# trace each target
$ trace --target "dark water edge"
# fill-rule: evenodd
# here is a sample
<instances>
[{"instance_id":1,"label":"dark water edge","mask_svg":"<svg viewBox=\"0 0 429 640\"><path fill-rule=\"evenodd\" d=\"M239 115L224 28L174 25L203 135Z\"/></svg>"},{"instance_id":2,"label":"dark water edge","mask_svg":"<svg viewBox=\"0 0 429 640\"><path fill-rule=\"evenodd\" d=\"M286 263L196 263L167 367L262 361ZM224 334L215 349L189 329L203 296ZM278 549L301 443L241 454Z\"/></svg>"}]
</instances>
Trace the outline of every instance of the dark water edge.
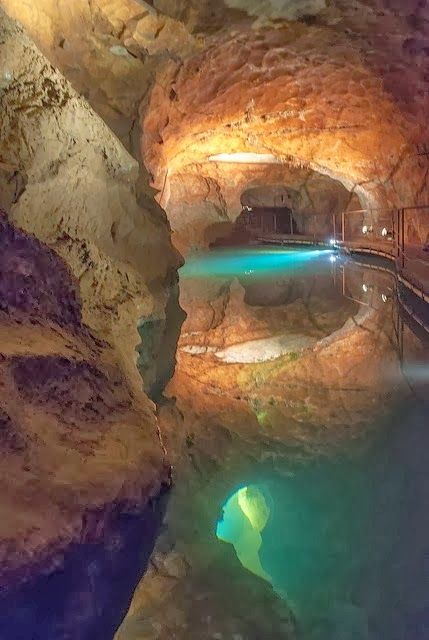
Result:
<instances>
[{"instance_id":1,"label":"dark water edge","mask_svg":"<svg viewBox=\"0 0 429 640\"><path fill-rule=\"evenodd\" d=\"M112 640L127 612L135 589L145 571L157 537L160 531L167 503L167 494L153 501L139 514L117 514L101 542L74 545L65 552L63 568L46 575L41 575L18 589L0 597L0 640Z\"/></svg>"}]
</instances>

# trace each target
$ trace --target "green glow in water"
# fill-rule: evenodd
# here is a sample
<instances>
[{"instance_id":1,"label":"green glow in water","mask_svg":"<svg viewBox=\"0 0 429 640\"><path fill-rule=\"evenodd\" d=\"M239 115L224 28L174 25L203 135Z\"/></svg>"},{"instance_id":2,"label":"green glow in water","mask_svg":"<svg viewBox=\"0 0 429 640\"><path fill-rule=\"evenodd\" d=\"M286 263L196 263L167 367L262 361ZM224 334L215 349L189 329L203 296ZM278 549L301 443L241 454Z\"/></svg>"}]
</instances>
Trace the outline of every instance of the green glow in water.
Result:
<instances>
[{"instance_id":1,"label":"green glow in water","mask_svg":"<svg viewBox=\"0 0 429 640\"><path fill-rule=\"evenodd\" d=\"M243 566L254 574L270 582L272 580L260 563L259 553L262 543L261 533L265 527L269 518L270 512L262 493L255 485L238 489L227 501L223 508L222 518L217 522L216 535L220 540L230 543L234 546L237 556Z\"/></svg>"},{"instance_id":2,"label":"green glow in water","mask_svg":"<svg viewBox=\"0 0 429 640\"><path fill-rule=\"evenodd\" d=\"M226 502L216 528L217 538L233 545L238 558L244 568L269 582L277 593L284 598L299 620L306 637L313 640L313 629L322 623L324 631L314 637L323 640L343 638L339 630L344 627L344 638L367 640L367 618L362 608L354 606L350 586L356 584L361 570L366 571L367 564L373 562L368 545L369 501L371 480L359 465L325 461L284 477L271 473L262 480L238 489ZM327 629L336 630L331 636Z\"/></svg>"},{"instance_id":3,"label":"green glow in water","mask_svg":"<svg viewBox=\"0 0 429 640\"><path fill-rule=\"evenodd\" d=\"M332 250L268 248L256 247L258 248L236 248L232 250L219 250L194 255L190 257L180 271L182 278L238 277L265 277L298 272L298 274L320 272L321 268L329 268L330 264L329 258L333 254Z\"/></svg>"}]
</instances>

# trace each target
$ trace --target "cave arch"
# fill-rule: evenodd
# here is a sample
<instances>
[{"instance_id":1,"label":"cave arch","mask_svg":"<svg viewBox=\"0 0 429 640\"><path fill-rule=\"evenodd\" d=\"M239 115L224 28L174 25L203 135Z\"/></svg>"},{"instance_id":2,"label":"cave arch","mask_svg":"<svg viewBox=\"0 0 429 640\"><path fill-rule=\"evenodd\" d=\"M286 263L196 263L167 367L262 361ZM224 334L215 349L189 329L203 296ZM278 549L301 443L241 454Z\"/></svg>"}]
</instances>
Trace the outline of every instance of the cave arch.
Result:
<instances>
[{"instance_id":1,"label":"cave arch","mask_svg":"<svg viewBox=\"0 0 429 640\"><path fill-rule=\"evenodd\" d=\"M173 176L199 172L203 166L209 176L222 172L221 163L212 161L217 154L258 154L272 157L268 165L270 172L286 165L312 170L338 181L350 192L358 196L364 207L397 206L423 200L429 196L423 169L416 158L414 144L420 133L420 126L410 114L403 112L394 97L386 92L380 79L364 61L349 39L320 26L305 27L294 24L275 29L243 30L233 35L227 33L213 38L202 52L188 60L179 68L172 63L161 72L143 116L142 154L157 187L162 192L160 200L167 210ZM230 162L227 168L230 173L242 172L246 165ZM169 98L169 87L174 88L174 101Z\"/></svg>"}]
</instances>

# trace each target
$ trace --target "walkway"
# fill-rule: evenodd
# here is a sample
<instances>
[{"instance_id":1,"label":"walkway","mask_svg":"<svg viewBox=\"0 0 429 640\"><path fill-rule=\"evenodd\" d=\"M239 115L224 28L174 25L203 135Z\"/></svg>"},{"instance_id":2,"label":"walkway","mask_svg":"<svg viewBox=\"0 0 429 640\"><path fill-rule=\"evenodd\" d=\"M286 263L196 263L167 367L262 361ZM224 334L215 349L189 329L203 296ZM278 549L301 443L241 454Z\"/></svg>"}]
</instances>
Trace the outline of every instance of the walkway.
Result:
<instances>
[{"instance_id":1,"label":"walkway","mask_svg":"<svg viewBox=\"0 0 429 640\"><path fill-rule=\"evenodd\" d=\"M397 274L410 285L416 294L429 301L429 252L425 252L421 246L411 245L405 245L405 253L402 264L393 240L374 240L364 237L358 241L337 242L337 246L356 253L366 253L383 256L395 261ZM272 244L300 244L331 247L330 239L313 236L282 234L263 234L254 239L261 243Z\"/></svg>"}]
</instances>

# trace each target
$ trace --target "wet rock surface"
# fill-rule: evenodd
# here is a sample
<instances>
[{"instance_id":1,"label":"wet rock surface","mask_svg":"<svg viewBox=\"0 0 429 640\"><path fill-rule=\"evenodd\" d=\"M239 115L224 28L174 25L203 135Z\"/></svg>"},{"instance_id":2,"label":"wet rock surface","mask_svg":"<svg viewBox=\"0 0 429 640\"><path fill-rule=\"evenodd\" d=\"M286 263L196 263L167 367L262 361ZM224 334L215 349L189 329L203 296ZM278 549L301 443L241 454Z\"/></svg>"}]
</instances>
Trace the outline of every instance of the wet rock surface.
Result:
<instances>
[{"instance_id":1,"label":"wet rock surface","mask_svg":"<svg viewBox=\"0 0 429 640\"><path fill-rule=\"evenodd\" d=\"M158 425L150 402L143 393L136 395L128 381L115 352L109 344L94 337L82 322L77 284L60 258L35 238L13 227L2 214L0 289L2 293L2 307L0 311L0 445L1 451L0 472L2 487L0 538L1 636L6 638L39 637L61 638L70 637L89 638L97 624L118 625L135 583L144 569L146 556L150 553L162 511L162 506L148 507L169 481L169 469L158 435ZM106 615L110 594L104 595L101 586L92 585L100 609L88 600L85 582L92 565L97 585L106 571L119 572L124 583L123 604L109 619ZM135 572L128 583L125 569L121 575L121 553L134 558ZM140 531L141 539L131 550L127 548L127 536L136 543L136 531ZM94 543L94 566L91 546L82 551L79 544ZM122 539L121 524L132 513L126 526ZM119 536L117 545L122 551L115 552L115 530ZM50 597L55 598L55 606L48 605ZM77 611L78 599L85 605ZM141 564L136 563L142 552Z\"/></svg>"},{"instance_id":2,"label":"wet rock surface","mask_svg":"<svg viewBox=\"0 0 429 640\"><path fill-rule=\"evenodd\" d=\"M273 591L270 584L245 571L229 547L215 538L215 524L231 491L272 473L285 482L301 469L319 462L344 458L352 466L395 423L398 430L402 413L394 420L395 407L412 400L399 370L392 320L393 308L379 296L392 285L392 276L358 270L347 274L345 291L353 299L343 298L322 275L296 282L286 280L270 287L249 277L246 281L186 280L182 283L182 304L188 313L180 343L176 372L166 391L172 398L158 409L164 444L170 453L177 480L150 568L137 589L129 613L117 634L118 640L177 637L184 638L296 638L302 633L293 604ZM215 357L216 351L230 344L239 349L248 336L270 336L280 328L292 332L298 329L314 341L312 345L266 363L226 364ZM342 611L344 629L360 624L361 610L351 607ZM370 307L359 305L362 277L373 289ZM417 352L423 349L408 336L405 342ZM320 627L314 637L329 638L327 629ZM282 546L283 534L277 533L271 544Z\"/></svg>"},{"instance_id":3,"label":"wet rock surface","mask_svg":"<svg viewBox=\"0 0 429 640\"><path fill-rule=\"evenodd\" d=\"M235 436L223 413L211 414L210 422L193 423L190 415L183 416L172 401L167 401L159 410L159 418L166 446L173 457L176 478L180 478L172 490L163 529L158 539L149 569L136 591L129 611L115 638L119 640L186 638L209 640L218 638L252 640L262 637L272 640L281 637L293 639L296 633L294 617L289 607L273 591L269 584L243 570L231 548L218 542L215 536L215 524L223 501L236 482L242 482L251 467L262 455L260 440L253 442ZM226 400L230 417L232 413L230 402ZM193 427L199 430L193 434L187 430Z\"/></svg>"}]
</instances>

